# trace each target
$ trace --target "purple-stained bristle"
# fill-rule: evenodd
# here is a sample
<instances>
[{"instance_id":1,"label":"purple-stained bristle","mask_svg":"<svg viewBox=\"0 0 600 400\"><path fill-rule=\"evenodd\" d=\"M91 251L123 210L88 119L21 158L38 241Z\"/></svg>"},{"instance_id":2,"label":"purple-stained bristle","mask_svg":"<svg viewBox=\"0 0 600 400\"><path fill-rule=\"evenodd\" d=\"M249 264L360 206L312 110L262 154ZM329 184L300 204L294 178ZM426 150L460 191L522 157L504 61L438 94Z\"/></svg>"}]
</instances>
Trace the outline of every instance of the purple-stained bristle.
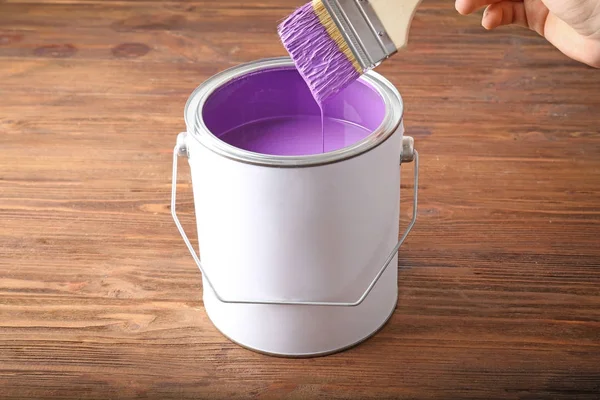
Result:
<instances>
[{"instance_id":1,"label":"purple-stained bristle","mask_svg":"<svg viewBox=\"0 0 600 400\"><path fill-rule=\"evenodd\" d=\"M331 37L314 11L312 3L308 3L298 9L278 26L278 32L283 45L287 50L297 69L310 89L315 99L320 105L328 98L346 87L360 76L357 70Z\"/></svg>"}]
</instances>

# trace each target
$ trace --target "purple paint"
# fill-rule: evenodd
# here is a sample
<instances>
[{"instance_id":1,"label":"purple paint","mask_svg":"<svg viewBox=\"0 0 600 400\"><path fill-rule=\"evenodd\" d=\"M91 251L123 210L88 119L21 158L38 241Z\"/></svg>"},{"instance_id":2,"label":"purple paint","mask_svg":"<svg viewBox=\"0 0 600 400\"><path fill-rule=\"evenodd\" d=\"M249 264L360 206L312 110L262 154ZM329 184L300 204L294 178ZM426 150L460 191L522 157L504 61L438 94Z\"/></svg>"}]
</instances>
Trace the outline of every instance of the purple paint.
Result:
<instances>
[{"instance_id":1,"label":"purple paint","mask_svg":"<svg viewBox=\"0 0 600 400\"><path fill-rule=\"evenodd\" d=\"M313 9L311 1L295 11L278 26L278 33L283 44L311 91L316 101L320 104L346 87L360 76L358 72L339 47L331 38Z\"/></svg>"},{"instance_id":2,"label":"purple paint","mask_svg":"<svg viewBox=\"0 0 600 400\"><path fill-rule=\"evenodd\" d=\"M355 81L342 92L328 100L323 106L323 116L309 89L298 71L292 68L273 68L244 76L231 81L217 89L208 98L203 107L202 117L208 129L216 136L227 143L242 149L264 154L279 155L310 155L339 149L353 144L367 136L381 124L385 114L385 105L379 94L365 82Z\"/></svg>"},{"instance_id":3,"label":"purple paint","mask_svg":"<svg viewBox=\"0 0 600 400\"><path fill-rule=\"evenodd\" d=\"M330 118L325 118L323 124L320 116L297 116L295 117L282 117L256 121L233 129L222 135L220 139L236 147L263 154L280 155L304 155L319 154L323 152L336 150L352 144L366 137L371 132L360 126ZM327 133L327 137L321 136L322 129Z\"/></svg>"}]
</instances>

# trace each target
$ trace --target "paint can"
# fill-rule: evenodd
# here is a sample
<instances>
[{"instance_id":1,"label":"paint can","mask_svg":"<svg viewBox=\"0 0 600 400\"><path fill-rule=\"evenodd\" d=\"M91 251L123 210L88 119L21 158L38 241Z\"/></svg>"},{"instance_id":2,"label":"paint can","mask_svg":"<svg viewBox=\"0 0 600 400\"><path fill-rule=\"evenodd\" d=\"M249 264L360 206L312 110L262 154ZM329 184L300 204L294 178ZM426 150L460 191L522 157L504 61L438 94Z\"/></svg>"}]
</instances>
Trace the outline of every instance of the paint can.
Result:
<instances>
[{"instance_id":1,"label":"paint can","mask_svg":"<svg viewBox=\"0 0 600 400\"><path fill-rule=\"evenodd\" d=\"M309 129L299 132L288 118L319 118L319 110L290 59L285 57L261 60L230 68L208 79L191 94L185 108L186 132L179 133L173 156L173 179L171 209L175 223L202 274L204 308L215 327L233 342L250 349L271 355L301 357L330 354L356 345L371 336L383 326L395 309L398 291L397 252L415 222L418 184L418 156L411 137L404 135L402 98L391 82L371 70L323 107L326 117L324 151L316 151L317 142ZM177 156L187 158L191 171L192 186L201 260L188 238L176 215ZM400 190L400 164L414 161L413 218L399 240ZM328 125L336 125L335 135L327 136ZM271 123L268 136L262 124Z\"/></svg>"}]
</instances>

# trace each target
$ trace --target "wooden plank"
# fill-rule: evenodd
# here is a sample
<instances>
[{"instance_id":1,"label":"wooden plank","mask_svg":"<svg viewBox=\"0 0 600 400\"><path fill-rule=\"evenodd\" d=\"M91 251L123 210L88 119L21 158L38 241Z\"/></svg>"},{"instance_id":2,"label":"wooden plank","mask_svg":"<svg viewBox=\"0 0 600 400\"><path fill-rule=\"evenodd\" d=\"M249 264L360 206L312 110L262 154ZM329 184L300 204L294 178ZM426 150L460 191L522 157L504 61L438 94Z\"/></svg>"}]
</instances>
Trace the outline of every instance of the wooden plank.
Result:
<instances>
[{"instance_id":1,"label":"wooden plank","mask_svg":"<svg viewBox=\"0 0 600 400\"><path fill-rule=\"evenodd\" d=\"M330 399L541 399L597 399L600 379L600 207L597 200L600 189L600 82L597 71L570 60L533 33L512 27L489 33L479 26L480 15L460 17L446 0L425 0L415 17L408 49L377 68L400 90L404 101L407 134L414 136L421 157L419 220L399 254L399 300L393 317L375 337L357 347L329 357L301 360L272 358L245 350L225 339L210 322L203 308L201 276L175 228L170 214L171 160L176 134L185 129L182 110L191 91L210 76L230 66L260 58L285 55L275 31L276 22L303 2L217 1L7 0L0 2L0 384L3 399L43 398L64 399L148 398L173 399L317 398ZM196 232L189 168L181 161L178 210L194 245ZM402 228L409 219L413 165L402 168Z\"/></svg>"}]
</instances>

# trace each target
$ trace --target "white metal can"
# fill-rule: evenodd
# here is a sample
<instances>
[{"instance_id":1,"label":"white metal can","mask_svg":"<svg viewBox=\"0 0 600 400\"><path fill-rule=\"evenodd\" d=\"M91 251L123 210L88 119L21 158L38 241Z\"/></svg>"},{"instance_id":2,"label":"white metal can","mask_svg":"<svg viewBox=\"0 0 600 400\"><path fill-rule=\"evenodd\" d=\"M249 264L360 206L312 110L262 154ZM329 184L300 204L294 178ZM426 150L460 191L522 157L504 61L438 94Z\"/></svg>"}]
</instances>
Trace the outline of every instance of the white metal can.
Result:
<instances>
[{"instance_id":1,"label":"white metal can","mask_svg":"<svg viewBox=\"0 0 600 400\"><path fill-rule=\"evenodd\" d=\"M333 123L360 124L371 127L363 139L321 153L309 154L267 154L235 146L223 139L228 131L245 123L297 113L301 115L314 113L314 107L303 109L301 89L291 82L275 83L277 77L297 73L288 57L262 60L234 67L208 79L191 94L185 109L186 132L180 134L174 150L172 212L176 224L203 275L203 298L207 313L214 325L229 339L247 348L272 355L293 356L313 356L333 353L363 341L382 327L395 309L397 297L397 251L415 222L417 198L418 161L412 138L403 136L401 96L390 82L372 71L365 74L354 84L354 97L334 99L329 110ZM190 166L199 243L203 260L197 256L176 215L177 155L187 157ZM400 163L412 161L415 157L415 179L413 219L399 241ZM282 128L277 137L296 134ZM343 142L347 130L343 128L338 139ZM373 109L374 102L380 102L380 112Z\"/></svg>"}]
</instances>

